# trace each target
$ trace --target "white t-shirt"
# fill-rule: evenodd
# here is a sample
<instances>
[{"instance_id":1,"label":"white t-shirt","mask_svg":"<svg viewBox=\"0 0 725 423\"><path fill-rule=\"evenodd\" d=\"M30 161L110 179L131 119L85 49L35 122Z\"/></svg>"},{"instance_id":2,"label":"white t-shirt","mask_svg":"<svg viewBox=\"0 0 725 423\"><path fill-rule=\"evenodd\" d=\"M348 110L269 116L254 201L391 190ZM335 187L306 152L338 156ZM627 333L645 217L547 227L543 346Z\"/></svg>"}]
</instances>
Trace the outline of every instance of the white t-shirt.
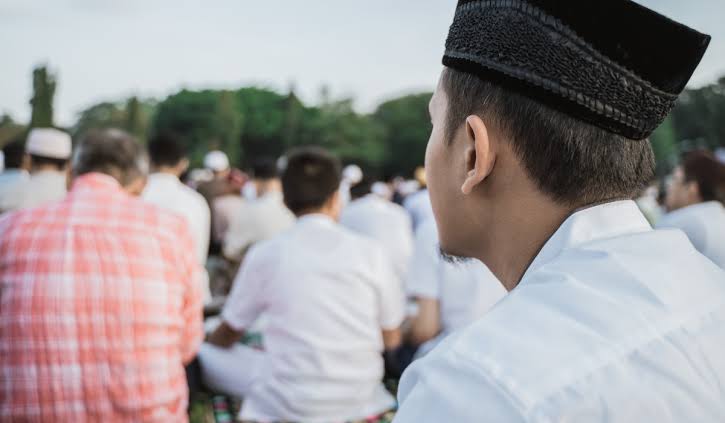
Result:
<instances>
[{"instance_id":1,"label":"white t-shirt","mask_svg":"<svg viewBox=\"0 0 725 423\"><path fill-rule=\"evenodd\" d=\"M394 405L394 400L384 389L381 382L383 374L383 343L381 329L396 329L404 319L402 290L382 249L372 241L351 232L321 214L301 217L294 226L273 239L261 242L252 247L242 265L222 314L224 321L237 330L248 328L262 314L268 322L263 334L265 349L269 357L271 370L266 382L254 387L244 402L241 417L245 419L268 419L296 421L341 421L362 418L384 411Z\"/></svg>"},{"instance_id":2,"label":"white t-shirt","mask_svg":"<svg viewBox=\"0 0 725 423\"><path fill-rule=\"evenodd\" d=\"M410 213L414 229L417 229L418 225L434 217L430 200L428 189L423 189L407 196L403 202L403 207Z\"/></svg>"},{"instance_id":3,"label":"white t-shirt","mask_svg":"<svg viewBox=\"0 0 725 423\"><path fill-rule=\"evenodd\" d=\"M237 215L232 218L223 245L223 252L226 257L233 260L240 260L249 247L255 243L268 239L291 227L294 223L295 218L291 211L284 205L282 192L270 192L260 197L246 202L238 211Z\"/></svg>"},{"instance_id":4,"label":"white t-shirt","mask_svg":"<svg viewBox=\"0 0 725 423\"><path fill-rule=\"evenodd\" d=\"M517 286L480 320L448 337L435 350L406 369L399 388L400 407L395 423L442 421L462 423L497 422L725 422L725 353L725 272L697 252L682 232L674 230L653 230L632 201L620 201L584 209L570 216L546 243Z\"/></svg>"},{"instance_id":5,"label":"white t-shirt","mask_svg":"<svg viewBox=\"0 0 725 423\"><path fill-rule=\"evenodd\" d=\"M203 196L184 184L174 175L162 173L150 174L142 195L143 199L162 208L173 212L186 218L195 244L195 254L202 266L205 264L208 252L210 232L210 211L207 203Z\"/></svg>"},{"instance_id":6,"label":"white t-shirt","mask_svg":"<svg viewBox=\"0 0 725 423\"><path fill-rule=\"evenodd\" d=\"M444 337L456 330L466 326L481 317L507 293L503 286L484 264L474 259L461 263L453 264L446 262L440 257L438 235L434 219L429 219L417 228L415 242L415 250L405 286L408 297L420 297L438 300L442 330L439 336L420 346L418 356L425 354Z\"/></svg>"},{"instance_id":7,"label":"white t-shirt","mask_svg":"<svg viewBox=\"0 0 725 423\"><path fill-rule=\"evenodd\" d=\"M369 194L350 203L344 208L340 220L342 225L353 231L376 240L386 247L392 263L399 278L403 280L407 272L409 263L413 250L413 236L411 228L411 219L406 211L399 205L392 203L373 194Z\"/></svg>"},{"instance_id":8,"label":"white t-shirt","mask_svg":"<svg viewBox=\"0 0 725 423\"><path fill-rule=\"evenodd\" d=\"M721 267L725 269L725 209L721 203L713 201L693 205L676 210L663 216L657 224L657 228L674 228L683 230L697 250Z\"/></svg>"},{"instance_id":9,"label":"white t-shirt","mask_svg":"<svg viewBox=\"0 0 725 423\"><path fill-rule=\"evenodd\" d=\"M5 210L16 210L37 207L62 200L67 195L67 175L65 171L44 170L37 172L31 173L29 178L20 181L9 188L6 194L6 199Z\"/></svg>"}]
</instances>

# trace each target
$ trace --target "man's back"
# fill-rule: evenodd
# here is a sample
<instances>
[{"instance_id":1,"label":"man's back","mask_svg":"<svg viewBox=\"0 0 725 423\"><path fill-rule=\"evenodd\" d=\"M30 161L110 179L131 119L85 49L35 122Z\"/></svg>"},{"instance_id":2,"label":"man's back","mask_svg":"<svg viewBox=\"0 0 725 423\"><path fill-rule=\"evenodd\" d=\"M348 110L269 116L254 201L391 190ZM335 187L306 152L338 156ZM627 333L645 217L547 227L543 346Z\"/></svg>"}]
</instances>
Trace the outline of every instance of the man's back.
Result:
<instances>
[{"instance_id":1,"label":"man's back","mask_svg":"<svg viewBox=\"0 0 725 423\"><path fill-rule=\"evenodd\" d=\"M710 259L719 266L725 269L725 209L722 204L716 201L712 201L693 205L668 213L657 224L657 228L672 228L681 229L688 237L697 250Z\"/></svg>"},{"instance_id":2,"label":"man's back","mask_svg":"<svg viewBox=\"0 0 725 423\"><path fill-rule=\"evenodd\" d=\"M401 280L405 277L413 248L413 242L411 218L401 206L389 202L373 194L353 201L344 208L340 220L342 225L358 233L376 240L387 249L396 273Z\"/></svg>"},{"instance_id":3,"label":"man's back","mask_svg":"<svg viewBox=\"0 0 725 423\"><path fill-rule=\"evenodd\" d=\"M54 421L185 421L187 392L183 362L193 357L201 337L201 299L198 283L200 269L194 257L191 238L182 219L126 195L111 176L94 173L79 177L67 198L62 202L5 216L0 222L0 325L2 384L0 399L0 417Z\"/></svg>"},{"instance_id":4,"label":"man's back","mask_svg":"<svg viewBox=\"0 0 725 423\"><path fill-rule=\"evenodd\" d=\"M382 252L375 248L372 242L348 231L322 215L301 217L294 227L274 238L254 246L243 264L223 314L224 320L234 328L248 327L259 314L266 316L267 324L264 334L265 348L270 357L271 374L246 399L241 415L246 418L269 416L296 421L336 421L363 417L384 411L393 405L393 400L384 390L381 383L383 372L381 329L397 328L403 317L403 297L394 275Z\"/></svg>"},{"instance_id":5,"label":"man's back","mask_svg":"<svg viewBox=\"0 0 725 423\"><path fill-rule=\"evenodd\" d=\"M416 405L437 400L441 406L432 408L441 415L427 416L431 421L444 416L458 422L577 421L601 421L622 422L649 421L648 416L659 416L657 422L713 422L725 419L725 360L721 351L725 341L725 273L695 251L685 237L678 231L652 231L632 203L622 202L581 211L570 218L548 242L517 287L478 322L456 334L419 363L413 365L401 384L402 407L399 422L421 421ZM439 383L442 375L450 382ZM454 404L477 404L465 407Z\"/></svg>"}]
</instances>

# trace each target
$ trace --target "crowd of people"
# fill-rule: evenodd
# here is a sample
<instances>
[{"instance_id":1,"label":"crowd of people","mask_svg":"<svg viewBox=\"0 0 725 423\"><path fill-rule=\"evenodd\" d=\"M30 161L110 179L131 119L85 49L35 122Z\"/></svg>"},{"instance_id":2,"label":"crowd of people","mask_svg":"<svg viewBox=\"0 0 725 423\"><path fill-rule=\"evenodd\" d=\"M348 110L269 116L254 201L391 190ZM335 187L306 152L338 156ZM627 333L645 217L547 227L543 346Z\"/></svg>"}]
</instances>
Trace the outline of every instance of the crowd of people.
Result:
<instances>
[{"instance_id":1,"label":"crowd of people","mask_svg":"<svg viewBox=\"0 0 725 423\"><path fill-rule=\"evenodd\" d=\"M279 157L254 157L246 173L233 168L224 151L209 151L201 169L192 169L183 144L175 134L156 134L145 145L119 129L94 129L76 139L55 128L32 128L23 143L5 147L0 194L0 421L186 422L190 392L208 392L242 400L238 419L257 422L320 422L381 421L396 412L396 422L649 421L723 421L725 417L725 329L725 164L709 151L689 151L661 189L652 185L655 158L646 137L663 121L702 56L709 38L633 3L488 1L460 1L446 45L445 67L429 108L433 126L424 163L413 180L381 181L319 147L299 147ZM524 53L515 62L504 59L514 44ZM605 22L614 16L625 30L612 32ZM665 55L651 45L669 39Z\"/></svg>"}]
</instances>

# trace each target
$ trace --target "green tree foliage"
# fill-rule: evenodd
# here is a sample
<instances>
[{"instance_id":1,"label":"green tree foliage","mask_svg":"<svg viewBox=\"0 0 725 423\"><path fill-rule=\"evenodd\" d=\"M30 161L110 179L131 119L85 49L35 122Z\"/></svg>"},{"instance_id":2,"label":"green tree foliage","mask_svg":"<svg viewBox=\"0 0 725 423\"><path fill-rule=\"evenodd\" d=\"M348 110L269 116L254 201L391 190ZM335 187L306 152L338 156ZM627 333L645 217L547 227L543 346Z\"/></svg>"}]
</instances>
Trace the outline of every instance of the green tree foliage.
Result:
<instances>
[{"instance_id":1,"label":"green tree foliage","mask_svg":"<svg viewBox=\"0 0 725 423\"><path fill-rule=\"evenodd\" d=\"M686 142L686 147L701 147L710 148L725 147L725 76L717 82L697 89L687 89L680 97L672 113L672 117L677 139Z\"/></svg>"},{"instance_id":2,"label":"green tree foliage","mask_svg":"<svg viewBox=\"0 0 725 423\"><path fill-rule=\"evenodd\" d=\"M668 117L653 133L650 137L656 160L656 167L657 175L663 176L670 172L673 167L677 164L677 158L678 154L677 147L676 136L671 117Z\"/></svg>"},{"instance_id":3,"label":"green tree foliage","mask_svg":"<svg viewBox=\"0 0 725 423\"><path fill-rule=\"evenodd\" d=\"M56 87L56 81L55 76L50 73L44 65L33 69L33 96L30 102L32 109L30 127L52 127L54 122L53 119L53 103Z\"/></svg>"},{"instance_id":4,"label":"green tree foliage","mask_svg":"<svg viewBox=\"0 0 725 423\"><path fill-rule=\"evenodd\" d=\"M389 174L396 173L411 174L416 167L423 165L426 144L430 135L431 127L430 117L428 113L428 106L432 93L421 93L402 97L387 101L379 106L373 115L374 119L381 125L384 131L383 143L386 152L383 164L385 172Z\"/></svg>"},{"instance_id":5,"label":"green tree foliage","mask_svg":"<svg viewBox=\"0 0 725 423\"><path fill-rule=\"evenodd\" d=\"M132 97L124 102L103 102L93 105L79 113L77 121L71 130L74 139L76 139L91 129L114 128L118 128L123 129L136 136L141 142L145 142L149 128L150 118L153 112L155 106L155 102L151 100L141 100L136 97Z\"/></svg>"}]
</instances>

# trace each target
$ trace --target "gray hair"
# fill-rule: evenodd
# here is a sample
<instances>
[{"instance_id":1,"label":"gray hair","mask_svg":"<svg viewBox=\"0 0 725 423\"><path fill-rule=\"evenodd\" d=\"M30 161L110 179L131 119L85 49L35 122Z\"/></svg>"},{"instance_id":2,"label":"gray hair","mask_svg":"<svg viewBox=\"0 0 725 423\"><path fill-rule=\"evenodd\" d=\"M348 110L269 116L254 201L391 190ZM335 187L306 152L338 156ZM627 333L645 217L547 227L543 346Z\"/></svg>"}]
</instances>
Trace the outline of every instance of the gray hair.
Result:
<instances>
[{"instance_id":1,"label":"gray hair","mask_svg":"<svg viewBox=\"0 0 725 423\"><path fill-rule=\"evenodd\" d=\"M75 149L72 160L72 172L74 177L93 172L105 173L117 179L121 185L126 186L130 184L140 177L145 177L149 171L149 162L145 149L138 143L134 137L119 129L90 130L80 141Z\"/></svg>"}]
</instances>

